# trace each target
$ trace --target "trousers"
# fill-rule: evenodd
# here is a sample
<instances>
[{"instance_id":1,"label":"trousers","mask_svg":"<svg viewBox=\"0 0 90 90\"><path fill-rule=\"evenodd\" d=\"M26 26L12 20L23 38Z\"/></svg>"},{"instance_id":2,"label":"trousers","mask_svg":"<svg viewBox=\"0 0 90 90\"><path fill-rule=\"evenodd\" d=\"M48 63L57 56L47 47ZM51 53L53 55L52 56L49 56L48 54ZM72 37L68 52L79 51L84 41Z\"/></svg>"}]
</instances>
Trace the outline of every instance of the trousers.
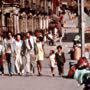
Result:
<instances>
[{"instance_id":1,"label":"trousers","mask_svg":"<svg viewBox=\"0 0 90 90\"><path fill-rule=\"evenodd\" d=\"M26 59L26 63L25 70L27 73L30 73L30 51L26 51L28 52L25 54Z\"/></svg>"},{"instance_id":2,"label":"trousers","mask_svg":"<svg viewBox=\"0 0 90 90\"><path fill-rule=\"evenodd\" d=\"M17 54L16 57L15 64L17 72L18 73L22 72L20 70L20 69L22 65L22 59L20 54Z\"/></svg>"}]
</instances>

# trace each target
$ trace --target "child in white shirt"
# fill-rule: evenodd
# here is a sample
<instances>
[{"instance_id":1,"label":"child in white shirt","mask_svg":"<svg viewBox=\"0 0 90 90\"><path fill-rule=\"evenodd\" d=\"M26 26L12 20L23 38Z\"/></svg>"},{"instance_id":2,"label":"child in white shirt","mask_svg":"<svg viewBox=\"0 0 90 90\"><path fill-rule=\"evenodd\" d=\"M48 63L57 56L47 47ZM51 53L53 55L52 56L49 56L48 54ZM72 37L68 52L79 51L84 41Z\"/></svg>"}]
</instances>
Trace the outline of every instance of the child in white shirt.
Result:
<instances>
[{"instance_id":1,"label":"child in white shirt","mask_svg":"<svg viewBox=\"0 0 90 90\"><path fill-rule=\"evenodd\" d=\"M51 50L49 56L50 65L51 69L52 76L55 76L54 70L56 66L55 63L56 65L55 59L55 55L54 50Z\"/></svg>"}]
</instances>

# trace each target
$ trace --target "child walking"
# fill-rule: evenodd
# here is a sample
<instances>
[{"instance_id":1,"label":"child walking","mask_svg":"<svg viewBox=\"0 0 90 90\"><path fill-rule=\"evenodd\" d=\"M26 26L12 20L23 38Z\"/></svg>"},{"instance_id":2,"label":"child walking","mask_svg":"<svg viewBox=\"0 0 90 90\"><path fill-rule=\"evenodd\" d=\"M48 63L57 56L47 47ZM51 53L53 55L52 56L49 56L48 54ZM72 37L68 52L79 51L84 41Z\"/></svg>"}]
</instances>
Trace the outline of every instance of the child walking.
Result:
<instances>
[{"instance_id":1,"label":"child walking","mask_svg":"<svg viewBox=\"0 0 90 90\"><path fill-rule=\"evenodd\" d=\"M55 75L55 71L54 73L56 65L54 64L56 64L55 59L55 55L54 50L50 50L49 59L50 63L51 71L53 78Z\"/></svg>"}]
</instances>

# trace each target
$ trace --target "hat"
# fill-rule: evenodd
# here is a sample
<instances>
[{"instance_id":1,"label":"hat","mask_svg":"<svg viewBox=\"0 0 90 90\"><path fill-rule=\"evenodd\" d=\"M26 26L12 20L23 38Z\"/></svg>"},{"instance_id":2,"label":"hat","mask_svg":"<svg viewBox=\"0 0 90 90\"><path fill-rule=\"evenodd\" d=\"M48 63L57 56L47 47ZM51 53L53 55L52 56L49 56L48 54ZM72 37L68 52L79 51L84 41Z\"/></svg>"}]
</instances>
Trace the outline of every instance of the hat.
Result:
<instances>
[{"instance_id":1,"label":"hat","mask_svg":"<svg viewBox=\"0 0 90 90\"><path fill-rule=\"evenodd\" d=\"M80 36L78 35L76 35L74 39L76 41L80 40Z\"/></svg>"}]
</instances>

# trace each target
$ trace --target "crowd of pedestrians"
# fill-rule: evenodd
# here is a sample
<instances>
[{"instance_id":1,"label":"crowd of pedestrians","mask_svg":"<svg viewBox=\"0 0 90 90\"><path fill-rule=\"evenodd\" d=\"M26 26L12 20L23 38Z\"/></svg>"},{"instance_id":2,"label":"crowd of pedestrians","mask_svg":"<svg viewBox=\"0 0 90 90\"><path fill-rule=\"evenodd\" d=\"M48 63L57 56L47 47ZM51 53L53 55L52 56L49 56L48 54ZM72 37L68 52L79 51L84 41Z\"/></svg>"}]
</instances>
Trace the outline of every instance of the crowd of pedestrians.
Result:
<instances>
[{"instance_id":1,"label":"crowd of pedestrians","mask_svg":"<svg viewBox=\"0 0 90 90\"><path fill-rule=\"evenodd\" d=\"M43 33L37 31L37 33L36 31L34 35L32 32L29 32L17 34L13 36L12 33L13 32L7 32L7 37L3 38L2 42L0 42L0 70L2 75L5 75L5 68L4 64L6 61L7 65L6 65L7 67L9 76L16 75L20 75L18 76L25 75L34 75L35 73L35 68L37 65L37 71L39 76L43 76L42 75L43 64L42 63L45 58L45 53L46 53L44 49L45 49L44 47L45 43L44 38L45 34L44 36ZM48 56L49 62L48 62L50 66L51 71L51 75L54 76L55 76L55 70L56 66L58 70L58 75L61 76L65 75L64 74L64 65L66 61L65 55L64 53L61 45L59 45L58 44L57 49L56 53L53 49L51 50L50 51L50 52ZM71 78L72 78L75 72L75 71L78 67L77 66L79 62L79 65L83 65L83 64L88 66L89 68L89 64L88 62L86 57L84 60L82 57L81 59L79 54L79 56L76 55L77 58L74 57L74 55L76 52L76 51L77 50L73 49L68 53L71 53L71 60L76 60L77 62L78 63L74 65L70 65L70 66L69 70L70 69L68 73L68 77ZM79 45L74 43L74 48L75 47L76 47L75 45ZM87 61L87 62L86 62L84 63L85 59ZM78 54L78 49L77 51ZM86 63L88 64L84 64Z\"/></svg>"},{"instance_id":2,"label":"crowd of pedestrians","mask_svg":"<svg viewBox=\"0 0 90 90\"><path fill-rule=\"evenodd\" d=\"M3 38L2 42L0 44L0 70L3 76L5 73L4 61L5 62L7 63L8 72L9 76L16 75L34 75L35 73L35 66L37 66L38 75L41 76L42 74L42 67L43 69L42 63L45 58L44 57L45 54L44 45L45 42L44 41L43 33L37 32L34 34L31 32L17 34L13 36L12 34L13 33L9 31L8 33L7 31L7 37ZM54 50L51 50L50 53L49 57L50 63L50 65L52 76L55 76L55 72L54 69L57 65L58 69L58 72L61 77L63 75L63 71L65 60L64 52L62 50L62 46L58 46L57 48L57 52L55 54Z\"/></svg>"}]
</instances>

